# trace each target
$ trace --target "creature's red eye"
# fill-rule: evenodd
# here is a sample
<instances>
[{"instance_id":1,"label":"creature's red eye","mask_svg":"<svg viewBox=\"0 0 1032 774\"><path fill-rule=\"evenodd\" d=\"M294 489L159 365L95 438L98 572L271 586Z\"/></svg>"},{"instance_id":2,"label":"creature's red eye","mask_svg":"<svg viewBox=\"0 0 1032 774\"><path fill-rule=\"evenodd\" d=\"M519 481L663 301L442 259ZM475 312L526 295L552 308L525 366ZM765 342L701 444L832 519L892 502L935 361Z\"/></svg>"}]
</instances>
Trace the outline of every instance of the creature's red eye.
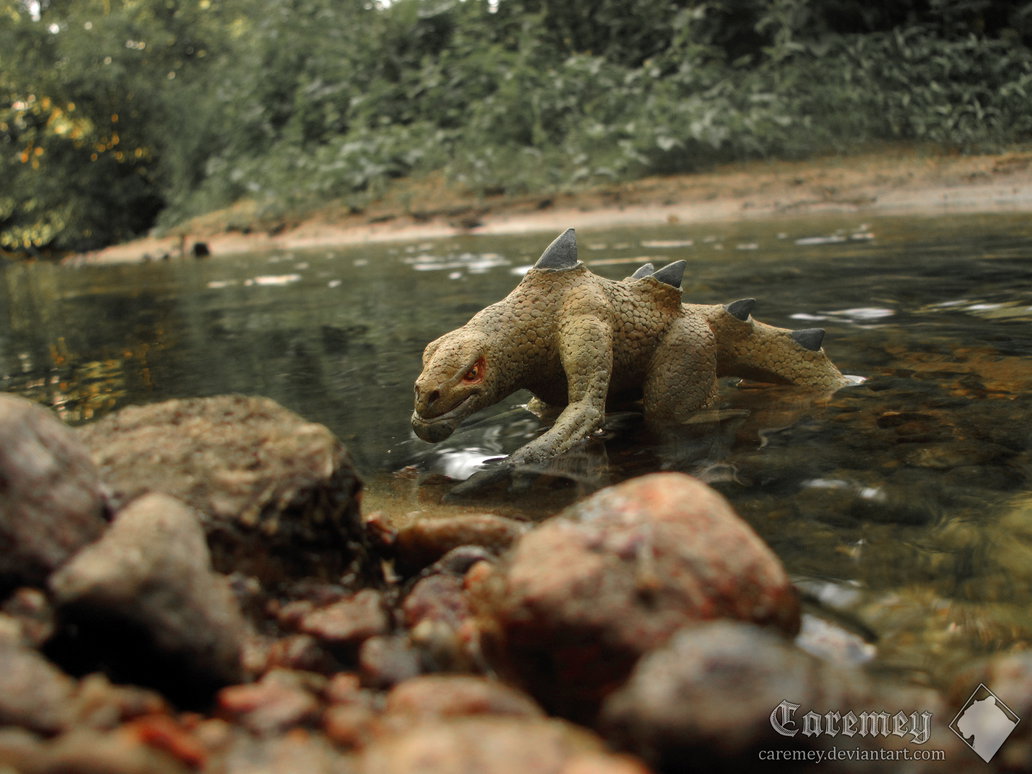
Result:
<instances>
[{"instance_id":1,"label":"creature's red eye","mask_svg":"<svg viewBox=\"0 0 1032 774\"><path fill-rule=\"evenodd\" d=\"M476 362L466 373L463 377L463 382L468 383L475 383L481 381L483 375L484 363L482 358Z\"/></svg>"}]
</instances>

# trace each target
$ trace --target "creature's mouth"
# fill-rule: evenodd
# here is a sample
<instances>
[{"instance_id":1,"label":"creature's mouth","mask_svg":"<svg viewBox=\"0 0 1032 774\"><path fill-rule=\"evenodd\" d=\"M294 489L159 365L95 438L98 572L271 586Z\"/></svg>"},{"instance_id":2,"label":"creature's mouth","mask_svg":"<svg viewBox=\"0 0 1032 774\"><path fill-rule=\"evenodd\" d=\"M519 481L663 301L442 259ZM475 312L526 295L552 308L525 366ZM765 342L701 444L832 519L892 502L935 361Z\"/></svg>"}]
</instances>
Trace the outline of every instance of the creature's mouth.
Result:
<instances>
[{"instance_id":1,"label":"creature's mouth","mask_svg":"<svg viewBox=\"0 0 1032 774\"><path fill-rule=\"evenodd\" d=\"M430 418L424 418L417 411L413 411L411 418L411 425L418 438L433 443L439 442L449 437L458 425L469 413L465 406L476 393L472 393L464 398L450 410L438 416Z\"/></svg>"}]
</instances>

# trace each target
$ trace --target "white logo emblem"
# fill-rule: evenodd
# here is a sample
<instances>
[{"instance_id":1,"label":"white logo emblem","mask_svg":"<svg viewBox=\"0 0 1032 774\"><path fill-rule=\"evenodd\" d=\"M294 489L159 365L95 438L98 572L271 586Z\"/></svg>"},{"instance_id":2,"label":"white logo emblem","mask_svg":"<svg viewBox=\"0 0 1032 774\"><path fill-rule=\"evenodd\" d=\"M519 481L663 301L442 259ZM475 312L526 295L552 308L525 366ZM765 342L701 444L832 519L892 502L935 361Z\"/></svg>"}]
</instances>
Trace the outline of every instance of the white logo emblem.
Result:
<instances>
[{"instance_id":1,"label":"white logo emblem","mask_svg":"<svg viewBox=\"0 0 1032 774\"><path fill-rule=\"evenodd\" d=\"M979 685L950 724L949 728L977 754L988 763L1011 734L1020 720L1018 716L991 691L983 683Z\"/></svg>"}]
</instances>

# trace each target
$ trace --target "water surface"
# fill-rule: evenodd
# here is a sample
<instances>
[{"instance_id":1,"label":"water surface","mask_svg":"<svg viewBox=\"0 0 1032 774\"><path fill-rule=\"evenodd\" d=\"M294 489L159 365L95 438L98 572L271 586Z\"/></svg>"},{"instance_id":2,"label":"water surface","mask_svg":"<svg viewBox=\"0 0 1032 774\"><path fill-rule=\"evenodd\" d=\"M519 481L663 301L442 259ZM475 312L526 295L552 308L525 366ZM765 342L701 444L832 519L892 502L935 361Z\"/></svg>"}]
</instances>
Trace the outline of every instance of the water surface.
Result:
<instances>
[{"instance_id":1,"label":"water surface","mask_svg":"<svg viewBox=\"0 0 1032 774\"><path fill-rule=\"evenodd\" d=\"M772 546L806 592L876 636L877 665L928 680L975 655L1028 645L1032 632L1032 489L1030 485L1032 378L1032 226L1025 217L997 216L860 220L840 217L580 233L581 257L597 273L619 280L645 261L688 260L684 298L704 304L756 297L756 318L782 327L825 327L825 348L844 371L867 380L827 398L788 389L727 386L723 412L686 418L686 425L652 434L633 410L611 416L605 435L540 471L525 492L488 494L474 506L539 519L594 488L653 470L684 470L718 487ZM128 404L236 392L265 395L332 429L345 440L368 480L367 508L383 507L395 518L436 511L445 487L439 474L464 478L485 460L508 453L542 430L543 424L520 407L529 396L517 395L469 421L437 448L413 438L407 422L424 344L509 292L553 235L467 237L424 243L248 255L106 267L14 265L0 269L0 388L48 404L75 425Z\"/></svg>"}]
</instances>

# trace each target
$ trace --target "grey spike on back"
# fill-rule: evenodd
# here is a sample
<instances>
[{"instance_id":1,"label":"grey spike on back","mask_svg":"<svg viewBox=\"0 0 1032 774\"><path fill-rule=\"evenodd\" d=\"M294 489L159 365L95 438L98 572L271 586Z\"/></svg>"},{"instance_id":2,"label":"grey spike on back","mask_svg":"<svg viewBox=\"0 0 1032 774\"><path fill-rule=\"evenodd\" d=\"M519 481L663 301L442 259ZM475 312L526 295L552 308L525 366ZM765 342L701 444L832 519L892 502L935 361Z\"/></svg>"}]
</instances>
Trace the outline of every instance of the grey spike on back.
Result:
<instances>
[{"instance_id":1,"label":"grey spike on back","mask_svg":"<svg viewBox=\"0 0 1032 774\"><path fill-rule=\"evenodd\" d=\"M651 262L647 262L633 273L630 278L633 279L640 279L655 274L655 267Z\"/></svg>"},{"instance_id":2,"label":"grey spike on back","mask_svg":"<svg viewBox=\"0 0 1032 774\"><path fill-rule=\"evenodd\" d=\"M569 228L555 239L544 251L533 267L537 269L566 270L575 268L578 264L578 256L575 229Z\"/></svg>"},{"instance_id":3,"label":"grey spike on back","mask_svg":"<svg viewBox=\"0 0 1032 774\"><path fill-rule=\"evenodd\" d=\"M675 288L680 288L687 263L684 259L667 265L650 275L656 279Z\"/></svg>"},{"instance_id":4,"label":"grey spike on back","mask_svg":"<svg viewBox=\"0 0 1032 774\"><path fill-rule=\"evenodd\" d=\"M825 333L823 329L818 328L795 330L789 334L791 338L806 349L812 351L819 351L821 347Z\"/></svg>"},{"instance_id":5,"label":"grey spike on back","mask_svg":"<svg viewBox=\"0 0 1032 774\"><path fill-rule=\"evenodd\" d=\"M752 298L747 298L734 301L725 305L726 311L740 321L747 321L756 303L756 299Z\"/></svg>"}]
</instances>

